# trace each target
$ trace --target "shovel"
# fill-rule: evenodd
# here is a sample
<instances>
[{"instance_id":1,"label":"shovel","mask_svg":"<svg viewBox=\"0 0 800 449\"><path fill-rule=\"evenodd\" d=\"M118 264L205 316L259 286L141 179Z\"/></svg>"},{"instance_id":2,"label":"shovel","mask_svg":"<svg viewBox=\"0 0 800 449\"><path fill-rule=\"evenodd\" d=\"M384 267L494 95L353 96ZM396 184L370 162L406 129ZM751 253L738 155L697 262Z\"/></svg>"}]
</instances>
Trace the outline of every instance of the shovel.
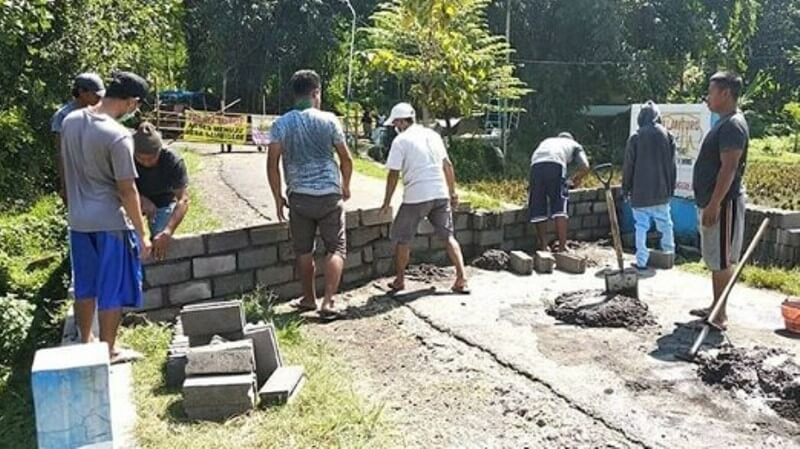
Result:
<instances>
[{"instance_id":1,"label":"shovel","mask_svg":"<svg viewBox=\"0 0 800 449\"><path fill-rule=\"evenodd\" d=\"M595 175L604 187L607 206L609 215L612 238L618 264L618 270L607 270L605 274L606 295L614 295L618 294L633 298L638 298L638 269L631 267L626 269L624 265L622 245L618 220L616 212L616 207L611 187L611 181L613 177L613 167L611 163L596 165L593 169ZM601 174L605 172L605 177Z\"/></svg>"},{"instance_id":2,"label":"shovel","mask_svg":"<svg viewBox=\"0 0 800 449\"><path fill-rule=\"evenodd\" d=\"M765 218L762 222L758 230L726 286L719 299L707 318L702 329L696 338L692 346L685 353L681 352L675 354L676 358L690 362L694 360L698 351L709 332L714 322L725 304L726 304L729 296L742 271L744 266L748 261L760 241L770 222L770 218Z\"/></svg>"}]
</instances>

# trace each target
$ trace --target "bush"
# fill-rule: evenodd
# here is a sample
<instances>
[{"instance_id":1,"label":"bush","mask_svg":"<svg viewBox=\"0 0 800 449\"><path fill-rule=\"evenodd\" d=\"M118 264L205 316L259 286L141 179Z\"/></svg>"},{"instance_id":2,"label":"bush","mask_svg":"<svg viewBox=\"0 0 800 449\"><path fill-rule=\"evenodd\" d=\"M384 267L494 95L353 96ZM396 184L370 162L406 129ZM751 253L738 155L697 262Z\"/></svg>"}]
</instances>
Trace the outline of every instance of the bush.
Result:
<instances>
[{"instance_id":1,"label":"bush","mask_svg":"<svg viewBox=\"0 0 800 449\"><path fill-rule=\"evenodd\" d=\"M7 295L5 296L0 296L0 365L8 366L14 361L16 356L23 347L27 339L33 320L35 307L27 301L19 299L13 295Z\"/></svg>"},{"instance_id":2,"label":"bush","mask_svg":"<svg viewBox=\"0 0 800 449\"><path fill-rule=\"evenodd\" d=\"M47 170L52 167L53 151L41 148L41 144L37 144L34 131L30 126L24 110L18 107L4 110L0 110L0 205L5 209L15 206L16 202L30 200L41 189Z\"/></svg>"},{"instance_id":3,"label":"bush","mask_svg":"<svg viewBox=\"0 0 800 449\"><path fill-rule=\"evenodd\" d=\"M468 182L499 178L503 175L503 168L502 159L497 148L486 142L476 139L472 139L457 138L451 140L450 146L448 150L449 156L456 170L457 178L459 182Z\"/></svg>"}]
</instances>

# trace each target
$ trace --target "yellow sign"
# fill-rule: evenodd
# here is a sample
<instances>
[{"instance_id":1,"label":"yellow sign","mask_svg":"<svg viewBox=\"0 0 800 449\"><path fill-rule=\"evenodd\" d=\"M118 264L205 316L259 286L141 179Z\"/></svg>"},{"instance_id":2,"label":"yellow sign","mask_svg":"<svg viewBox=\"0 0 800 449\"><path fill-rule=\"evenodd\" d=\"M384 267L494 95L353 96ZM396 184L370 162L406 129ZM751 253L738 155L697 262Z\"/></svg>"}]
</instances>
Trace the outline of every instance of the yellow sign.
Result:
<instances>
[{"instance_id":1,"label":"yellow sign","mask_svg":"<svg viewBox=\"0 0 800 449\"><path fill-rule=\"evenodd\" d=\"M184 139L188 141L213 143L244 144L246 143L248 129L247 116L242 115L231 116L199 111L185 111Z\"/></svg>"}]
</instances>

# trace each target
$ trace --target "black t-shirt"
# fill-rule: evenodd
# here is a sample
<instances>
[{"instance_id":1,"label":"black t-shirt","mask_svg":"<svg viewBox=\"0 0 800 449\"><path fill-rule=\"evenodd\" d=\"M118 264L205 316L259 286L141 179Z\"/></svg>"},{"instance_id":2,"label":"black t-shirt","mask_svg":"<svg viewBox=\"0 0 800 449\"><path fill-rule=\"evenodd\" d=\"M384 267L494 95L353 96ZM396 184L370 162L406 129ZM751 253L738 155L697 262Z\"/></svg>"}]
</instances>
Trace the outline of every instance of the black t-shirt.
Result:
<instances>
[{"instance_id":1,"label":"black t-shirt","mask_svg":"<svg viewBox=\"0 0 800 449\"><path fill-rule=\"evenodd\" d=\"M742 179L745 171L749 141L749 128L744 116L740 111L721 118L704 138L699 154L694 166L693 177L693 186L696 203L700 207L706 207L710 201L714 191L721 166L720 152L739 149L743 151L736 174L726 198L728 199L735 198L743 193Z\"/></svg>"},{"instance_id":2,"label":"black t-shirt","mask_svg":"<svg viewBox=\"0 0 800 449\"><path fill-rule=\"evenodd\" d=\"M175 191L184 188L188 185L188 177L186 167L184 161L177 155L169 149L163 149L160 153L157 165L150 167L145 167L136 162L136 168L139 176L136 182L137 187L141 195L149 199L159 208L167 206L175 200Z\"/></svg>"}]
</instances>

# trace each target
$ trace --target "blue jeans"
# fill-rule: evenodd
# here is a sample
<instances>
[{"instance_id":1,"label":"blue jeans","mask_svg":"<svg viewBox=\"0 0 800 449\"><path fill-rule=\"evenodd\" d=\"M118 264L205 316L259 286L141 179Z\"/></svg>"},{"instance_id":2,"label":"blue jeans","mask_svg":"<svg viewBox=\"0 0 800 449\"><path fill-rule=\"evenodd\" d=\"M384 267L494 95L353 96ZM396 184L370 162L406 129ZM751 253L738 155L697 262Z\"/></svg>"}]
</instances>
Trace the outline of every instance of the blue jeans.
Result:
<instances>
[{"instance_id":1,"label":"blue jeans","mask_svg":"<svg viewBox=\"0 0 800 449\"><path fill-rule=\"evenodd\" d=\"M633 208L633 215L635 222L636 250L636 262L638 266L642 267L646 266L649 258L649 251L647 247L647 235L651 227L652 221L655 221L657 230L662 234L661 243L661 250L666 253L675 253L675 248L673 226L670 213L670 203L666 204L642 208Z\"/></svg>"},{"instance_id":2,"label":"blue jeans","mask_svg":"<svg viewBox=\"0 0 800 449\"><path fill-rule=\"evenodd\" d=\"M154 237L164 230L169 222L170 219L176 206L175 201L167 206L159 208L157 208L155 216L150 220L149 225L150 230L151 238Z\"/></svg>"}]
</instances>

